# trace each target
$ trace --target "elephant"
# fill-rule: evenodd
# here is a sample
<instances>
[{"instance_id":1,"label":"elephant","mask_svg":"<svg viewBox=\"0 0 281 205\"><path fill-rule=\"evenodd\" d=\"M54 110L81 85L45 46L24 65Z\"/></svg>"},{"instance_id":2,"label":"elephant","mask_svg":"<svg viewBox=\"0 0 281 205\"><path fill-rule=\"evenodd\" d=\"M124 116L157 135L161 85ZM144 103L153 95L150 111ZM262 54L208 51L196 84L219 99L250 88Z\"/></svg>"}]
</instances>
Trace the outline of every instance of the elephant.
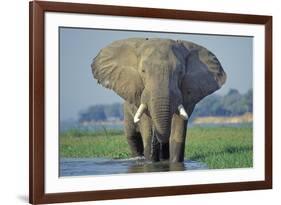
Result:
<instances>
[{"instance_id":1,"label":"elephant","mask_svg":"<svg viewBox=\"0 0 281 205\"><path fill-rule=\"evenodd\" d=\"M101 49L91 64L93 77L103 86L114 91L125 100L124 107L124 125L125 133L133 155L139 156L144 155L145 159L154 161L165 160L172 162L182 162L184 158L187 124L196 104L206 96L211 94L223 86L227 76L216 56L210 51L202 46L188 41L157 38L129 38L116 41Z\"/></svg>"}]
</instances>

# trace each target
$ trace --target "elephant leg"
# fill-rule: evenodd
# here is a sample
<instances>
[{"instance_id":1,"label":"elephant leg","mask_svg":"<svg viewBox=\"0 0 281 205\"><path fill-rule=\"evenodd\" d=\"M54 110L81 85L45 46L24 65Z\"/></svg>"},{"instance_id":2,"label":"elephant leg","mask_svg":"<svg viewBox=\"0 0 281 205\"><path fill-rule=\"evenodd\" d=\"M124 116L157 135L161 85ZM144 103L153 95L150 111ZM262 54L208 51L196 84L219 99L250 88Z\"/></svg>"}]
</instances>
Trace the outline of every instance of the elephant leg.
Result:
<instances>
[{"instance_id":1,"label":"elephant leg","mask_svg":"<svg viewBox=\"0 0 281 205\"><path fill-rule=\"evenodd\" d=\"M160 158L161 162L163 160L168 160L169 158L169 143L161 143L160 146Z\"/></svg>"},{"instance_id":2,"label":"elephant leg","mask_svg":"<svg viewBox=\"0 0 281 205\"><path fill-rule=\"evenodd\" d=\"M186 133L187 125L187 121L183 120L179 115L175 114L174 114L172 119L172 123L170 139L169 143L170 145L170 161L173 162L183 162L184 158L185 145Z\"/></svg>"},{"instance_id":3,"label":"elephant leg","mask_svg":"<svg viewBox=\"0 0 281 205\"><path fill-rule=\"evenodd\" d=\"M125 135L127 139L131 152L132 156L134 157L139 156L143 156L143 143L141 134L137 131L137 126L133 121L133 116L131 115L129 107L125 104L124 105L124 129Z\"/></svg>"},{"instance_id":4,"label":"elephant leg","mask_svg":"<svg viewBox=\"0 0 281 205\"><path fill-rule=\"evenodd\" d=\"M124 134L126 135L127 141L129 145L131 153L133 157L142 156L143 156L144 151L142 137L140 133L138 132L133 132L129 134ZM126 132L124 133L129 133L127 132Z\"/></svg>"},{"instance_id":5,"label":"elephant leg","mask_svg":"<svg viewBox=\"0 0 281 205\"><path fill-rule=\"evenodd\" d=\"M169 142L165 143L163 142L159 142L158 138L156 133L154 133L152 141L152 155L153 161L164 161L169 159L169 154L170 156L169 149Z\"/></svg>"},{"instance_id":6,"label":"elephant leg","mask_svg":"<svg viewBox=\"0 0 281 205\"><path fill-rule=\"evenodd\" d=\"M139 128L141 133L143 144L143 148L144 156L146 160L151 160L152 150L152 137L153 133L152 128L152 123L149 117L145 114L144 113L139 124Z\"/></svg>"},{"instance_id":7,"label":"elephant leg","mask_svg":"<svg viewBox=\"0 0 281 205\"><path fill-rule=\"evenodd\" d=\"M156 132L153 132L152 141L152 149L151 156L151 160L155 162L160 161L160 142L159 142L155 133Z\"/></svg>"}]
</instances>

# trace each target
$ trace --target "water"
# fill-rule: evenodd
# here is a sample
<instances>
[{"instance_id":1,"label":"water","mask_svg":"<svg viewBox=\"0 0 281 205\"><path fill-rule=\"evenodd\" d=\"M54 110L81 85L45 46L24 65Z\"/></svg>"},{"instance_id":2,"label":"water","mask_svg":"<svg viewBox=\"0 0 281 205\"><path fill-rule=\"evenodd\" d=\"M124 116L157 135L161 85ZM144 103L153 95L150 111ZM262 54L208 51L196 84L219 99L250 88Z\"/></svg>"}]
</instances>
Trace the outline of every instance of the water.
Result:
<instances>
[{"instance_id":1,"label":"water","mask_svg":"<svg viewBox=\"0 0 281 205\"><path fill-rule=\"evenodd\" d=\"M74 176L97 175L119 174L132 173L155 172L177 171L194 170L201 170L208 169L207 165L199 162L187 160L182 163L169 163L168 161L158 162L147 162L142 159L138 158L125 159L117 160L101 158L61 158L60 161L60 176Z\"/></svg>"}]
</instances>

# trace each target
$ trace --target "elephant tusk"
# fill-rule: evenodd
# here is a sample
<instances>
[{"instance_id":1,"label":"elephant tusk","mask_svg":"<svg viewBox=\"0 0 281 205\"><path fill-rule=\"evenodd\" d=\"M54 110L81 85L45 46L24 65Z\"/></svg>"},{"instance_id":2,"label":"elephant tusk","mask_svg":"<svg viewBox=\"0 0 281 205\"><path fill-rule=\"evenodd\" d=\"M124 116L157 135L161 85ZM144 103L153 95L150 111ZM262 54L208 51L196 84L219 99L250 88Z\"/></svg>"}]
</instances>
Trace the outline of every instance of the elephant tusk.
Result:
<instances>
[{"instance_id":1,"label":"elephant tusk","mask_svg":"<svg viewBox=\"0 0 281 205\"><path fill-rule=\"evenodd\" d=\"M180 115L184 120L188 120L188 115L185 110L182 104L181 103L178 107L178 110Z\"/></svg>"},{"instance_id":2,"label":"elephant tusk","mask_svg":"<svg viewBox=\"0 0 281 205\"><path fill-rule=\"evenodd\" d=\"M138 109L134 117L134 123L135 123L139 122L142 115L146 109L148 107L144 104L141 104Z\"/></svg>"}]
</instances>

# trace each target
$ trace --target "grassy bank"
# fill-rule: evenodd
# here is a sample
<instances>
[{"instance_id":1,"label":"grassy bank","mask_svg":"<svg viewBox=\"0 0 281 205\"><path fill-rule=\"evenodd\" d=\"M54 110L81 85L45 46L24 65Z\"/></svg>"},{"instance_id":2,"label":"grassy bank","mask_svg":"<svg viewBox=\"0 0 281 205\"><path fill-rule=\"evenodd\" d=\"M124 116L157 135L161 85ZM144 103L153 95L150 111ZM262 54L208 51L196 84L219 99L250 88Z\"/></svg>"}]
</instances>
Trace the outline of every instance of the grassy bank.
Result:
<instances>
[{"instance_id":1,"label":"grassy bank","mask_svg":"<svg viewBox=\"0 0 281 205\"><path fill-rule=\"evenodd\" d=\"M188 137L186 142L185 159L200 161L206 163L209 168L224 168L247 167L252 167L252 128L248 127L243 127L239 128L233 127L194 127L188 129ZM122 132L114 131L101 132L97 133L84 131L72 130L61 134L60 139L60 157L71 157L75 158L92 157L121 158L126 158L130 157L128 145Z\"/></svg>"}]
</instances>

